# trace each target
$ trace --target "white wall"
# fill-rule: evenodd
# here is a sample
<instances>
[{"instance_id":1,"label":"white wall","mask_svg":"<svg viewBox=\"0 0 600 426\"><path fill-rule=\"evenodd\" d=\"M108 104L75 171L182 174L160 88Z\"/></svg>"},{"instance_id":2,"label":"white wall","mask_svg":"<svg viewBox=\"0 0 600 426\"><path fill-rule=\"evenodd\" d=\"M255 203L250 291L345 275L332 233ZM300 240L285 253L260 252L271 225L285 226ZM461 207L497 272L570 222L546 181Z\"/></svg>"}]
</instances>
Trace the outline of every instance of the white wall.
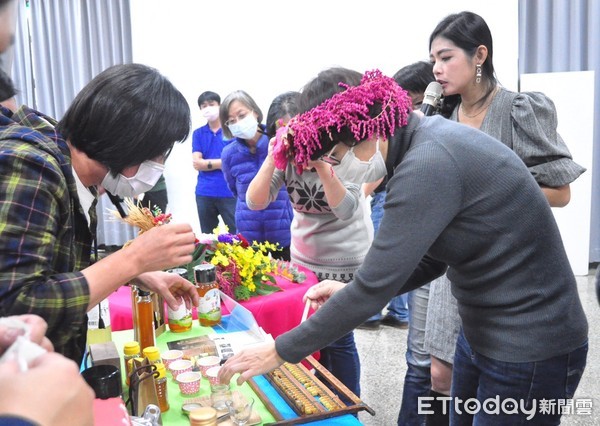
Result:
<instances>
[{"instance_id":1,"label":"white wall","mask_svg":"<svg viewBox=\"0 0 600 426\"><path fill-rule=\"evenodd\" d=\"M196 100L199 94L206 90L216 91L223 98L233 90L244 89L256 100L265 115L272 99L283 91L298 90L321 70L334 66L343 66L363 72L377 67L390 77L400 68L418 60L427 60L429 35L440 20L448 14L468 10L479 14L487 21L494 37L494 64L501 84L516 91L518 78L518 0L488 2L479 0L432 0L425 2L404 2L385 0L308 0L297 2L266 0L255 2L237 0L223 1L171 0L131 0L133 36L133 60L155 67L171 79L188 100L193 114L193 129L205 124L199 116ZM196 174L191 165L191 140L174 149L165 171L170 200L170 209L176 221L190 222L199 233L194 194Z\"/></svg>"},{"instance_id":2,"label":"white wall","mask_svg":"<svg viewBox=\"0 0 600 426\"><path fill-rule=\"evenodd\" d=\"M552 208L565 246L570 263L575 275L584 276L589 273L589 251L591 212L593 142L594 110L594 100L592 96L582 98L581 93L594 93L594 71L581 71L579 72L564 72L525 74L521 76L521 91L536 91L543 92L552 99L556 107L558 119L558 131L567 145L575 161L587 169L580 177L570 184L571 200L569 204L563 208ZM577 108L572 107L577 104Z\"/></svg>"}]
</instances>

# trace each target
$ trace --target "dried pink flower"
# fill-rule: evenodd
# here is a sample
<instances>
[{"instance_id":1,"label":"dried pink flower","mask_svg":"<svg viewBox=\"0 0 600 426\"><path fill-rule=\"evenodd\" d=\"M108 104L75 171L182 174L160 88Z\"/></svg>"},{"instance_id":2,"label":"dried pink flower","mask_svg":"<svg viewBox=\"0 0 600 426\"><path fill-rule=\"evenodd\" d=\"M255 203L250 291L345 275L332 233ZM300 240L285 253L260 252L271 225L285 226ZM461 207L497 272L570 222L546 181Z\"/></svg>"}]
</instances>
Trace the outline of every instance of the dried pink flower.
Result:
<instances>
[{"instance_id":1,"label":"dried pink flower","mask_svg":"<svg viewBox=\"0 0 600 426\"><path fill-rule=\"evenodd\" d=\"M276 167L283 170L291 160L300 174L310 160L311 155L322 147L319 138L324 130L331 136L331 130L339 131L347 125L357 142L374 137L384 137L388 134L393 135L395 129L406 125L408 115L412 108L412 103L408 93L391 78L383 75L378 69L364 73L359 86L349 86L340 81L339 85L346 88L344 92L337 93L319 105L290 120L287 126L279 129L276 135L276 142L273 152ZM382 110L376 117L369 117L369 107L376 103L381 104Z\"/></svg>"}]
</instances>

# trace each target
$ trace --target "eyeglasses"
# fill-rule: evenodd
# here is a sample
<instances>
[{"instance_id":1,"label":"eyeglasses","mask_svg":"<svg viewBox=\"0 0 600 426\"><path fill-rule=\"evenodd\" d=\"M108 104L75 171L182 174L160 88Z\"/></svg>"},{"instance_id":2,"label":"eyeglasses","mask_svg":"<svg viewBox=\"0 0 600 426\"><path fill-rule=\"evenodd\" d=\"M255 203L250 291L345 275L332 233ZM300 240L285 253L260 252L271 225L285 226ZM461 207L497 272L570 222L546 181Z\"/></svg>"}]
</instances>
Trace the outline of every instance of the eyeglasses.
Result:
<instances>
[{"instance_id":1,"label":"eyeglasses","mask_svg":"<svg viewBox=\"0 0 600 426\"><path fill-rule=\"evenodd\" d=\"M333 151L335 150L335 146L331 151L325 154L320 157L320 160L333 166L337 166L342 162L338 158L334 156Z\"/></svg>"},{"instance_id":2,"label":"eyeglasses","mask_svg":"<svg viewBox=\"0 0 600 426\"><path fill-rule=\"evenodd\" d=\"M239 121L243 120L247 116L253 112L251 110L246 112L242 112L236 117L230 118L224 123L228 126L230 126L237 123Z\"/></svg>"},{"instance_id":3,"label":"eyeglasses","mask_svg":"<svg viewBox=\"0 0 600 426\"><path fill-rule=\"evenodd\" d=\"M332 155L325 155L320 158L321 162L322 161L333 166L336 166L340 164L342 162Z\"/></svg>"}]
</instances>

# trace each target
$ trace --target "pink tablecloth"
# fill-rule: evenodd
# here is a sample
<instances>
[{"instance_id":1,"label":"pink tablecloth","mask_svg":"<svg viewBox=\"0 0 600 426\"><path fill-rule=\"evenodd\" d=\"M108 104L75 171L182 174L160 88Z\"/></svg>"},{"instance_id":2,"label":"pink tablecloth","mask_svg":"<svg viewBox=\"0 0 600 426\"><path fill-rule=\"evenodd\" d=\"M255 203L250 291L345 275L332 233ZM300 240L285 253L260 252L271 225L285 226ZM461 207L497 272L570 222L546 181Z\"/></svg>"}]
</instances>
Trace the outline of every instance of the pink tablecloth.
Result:
<instances>
[{"instance_id":1,"label":"pink tablecloth","mask_svg":"<svg viewBox=\"0 0 600 426\"><path fill-rule=\"evenodd\" d=\"M318 282L317 277L310 271L298 266L298 269L306 274L306 280L300 284L291 282L283 277L276 277L277 285L284 290L265 296L256 296L247 301L240 303L252 312L258 324L274 338L298 325L301 319L304 308L302 298L308 288ZM116 331L129 329L133 327L131 304L131 294L129 286L123 286L109 297L109 305L111 321L111 330Z\"/></svg>"}]
</instances>

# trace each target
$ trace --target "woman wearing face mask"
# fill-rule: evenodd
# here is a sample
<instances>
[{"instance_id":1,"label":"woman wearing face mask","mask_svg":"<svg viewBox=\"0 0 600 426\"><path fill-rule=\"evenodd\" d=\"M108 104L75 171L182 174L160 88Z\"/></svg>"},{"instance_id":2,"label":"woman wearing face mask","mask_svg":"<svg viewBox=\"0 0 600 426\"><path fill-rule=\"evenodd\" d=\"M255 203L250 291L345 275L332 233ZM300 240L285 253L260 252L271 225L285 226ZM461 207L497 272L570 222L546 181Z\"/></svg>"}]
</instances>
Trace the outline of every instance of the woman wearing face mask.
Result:
<instances>
[{"instance_id":1,"label":"woman wearing face mask","mask_svg":"<svg viewBox=\"0 0 600 426\"><path fill-rule=\"evenodd\" d=\"M278 243L282 250L274 252L272 256L289 261L290 229L293 213L285 188L281 187L275 195L275 200L268 208L262 211L254 211L246 204L246 192L250 183L267 157L269 142L264 125L260 124L263 118L262 112L256 103L246 92L239 90L231 93L224 99L220 107L220 118L224 135L228 138L236 138L222 150L222 169L227 185L237 200L235 218L237 232L242 234L247 240L252 241Z\"/></svg>"},{"instance_id":2,"label":"woman wearing face mask","mask_svg":"<svg viewBox=\"0 0 600 426\"><path fill-rule=\"evenodd\" d=\"M32 313L43 317L48 325L47 336L52 342L56 351L80 363L86 346L87 312L121 286L131 282L161 294L172 308L178 308L180 295L197 305L198 297L193 285L177 275L159 271L191 262L195 237L189 224L167 224L143 233L128 246L93 264L90 258L96 227L97 187L101 185L116 196L131 197L151 189L162 174L164 160L176 141L184 141L189 131L190 119L189 108L185 99L166 78L153 69L139 64L113 66L99 74L78 94L60 122L23 106L12 114L0 107L0 219L0 309L0 316Z\"/></svg>"},{"instance_id":3,"label":"woman wearing face mask","mask_svg":"<svg viewBox=\"0 0 600 426\"><path fill-rule=\"evenodd\" d=\"M320 280L333 279L343 282L350 282L355 272L362 263L373 239L373 225L367 213L365 196L361 188L362 184L377 181L386 175L386 166L380 150L387 147L387 142L376 138L372 142L359 145L341 143L315 161L310 161L303 170L298 170L290 162L283 171L277 168L271 151L248 190L246 200L252 209L262 209L268 207L278 190L285 184L295 212L292 224L291 261L313 271ZM339 91L344 90L336 84L340 81L352 81L355 86L360 83L362 75L355 71L333 67L320 73L319 77L305 86L301 94L291 93L281 95L287 102L277 98L272 102L266 127L271 129L270 122L292 117L311 108L335 92L322 90L315 82L326 80ZM352 331L322 350L320 362L354 393L360 396L360 363Z\"/></svg>"}]
</instances>

